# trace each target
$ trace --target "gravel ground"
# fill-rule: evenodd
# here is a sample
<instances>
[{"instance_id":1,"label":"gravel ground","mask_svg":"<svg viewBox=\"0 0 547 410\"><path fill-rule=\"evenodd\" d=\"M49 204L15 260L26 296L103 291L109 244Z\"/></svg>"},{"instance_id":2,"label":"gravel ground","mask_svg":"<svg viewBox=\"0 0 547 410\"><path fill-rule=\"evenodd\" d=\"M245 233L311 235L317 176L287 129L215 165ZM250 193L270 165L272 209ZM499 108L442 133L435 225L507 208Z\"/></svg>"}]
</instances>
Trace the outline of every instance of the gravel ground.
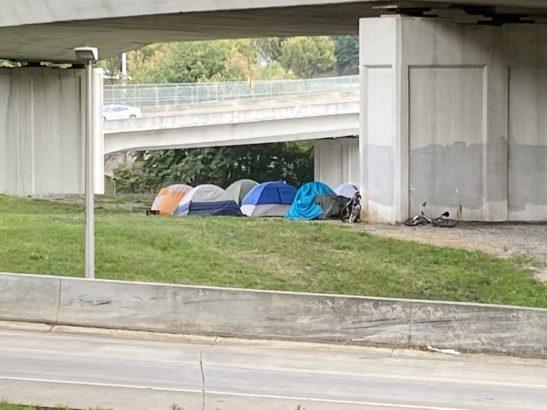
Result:
<instances>
[{"instance_id":1,"label":"gravel ground","mask_svg":"<svg viewBox=\"0 0 547 410\"><path fill-rule=\"evenodd\" d=\"M456 228L437 228L430 226L409 227L396 225L370 224L361 223L352 225L352 229L368 232L373 234L430 244L455 247L482 251L498 257L506 257L523 256L534 260L533 268L539 280L547 282L547 224L528 224L506 223L501 224L473 223L460 223Z\"/></svg>"}]
</instances>

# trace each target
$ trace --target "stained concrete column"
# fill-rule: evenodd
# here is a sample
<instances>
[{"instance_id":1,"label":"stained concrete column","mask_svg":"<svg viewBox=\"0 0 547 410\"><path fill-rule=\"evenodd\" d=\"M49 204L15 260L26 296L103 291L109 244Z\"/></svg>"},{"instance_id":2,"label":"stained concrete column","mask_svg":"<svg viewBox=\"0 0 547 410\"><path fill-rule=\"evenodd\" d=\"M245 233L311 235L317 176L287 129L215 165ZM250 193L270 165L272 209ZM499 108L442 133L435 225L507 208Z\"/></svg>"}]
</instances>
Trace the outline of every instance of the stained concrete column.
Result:
<instances>
[{"instance_id":1,"label":"stained concrete column","mask_svg":"<svg viewBox=\"0 0 547 410\"><path fill-rule=\"evenodd\" d=\"M20 195L73 194L84 193L84 146L86 89L82 69L57 69L44 67L26 68L0 69L0 193ZM98 70L95 74L94 108L96 113L95 133L97 182L95 188L97 193L102 193L104 189L103 173L102 92L102 71Z\"/></svg>"},{"instance_id":2,"label":"stained concrete column","mask_svg":"<svg viewBox=\"0 0 547 410\"><path fill-rule=\"evenodd\" d=\"M346 137L348 138L324 139L314 141L314 153L315 175L314 179L325 183L334 189L340 185L349 182L358 184L360 171L359 160L359 140L355 137Z\"/></svg>"},{"instance_id":3,"label":"stained concrete column","mask_svg":"<svg viewBox=\"0 0 547 410\"><path fill-rule=\"evenodd\" d=\"M397 222L417 213L421 203L427 201L429 211L433 216L447 210L458 219L491 221L547 219L547 189L545 185L538 187L536 182L547 177L547 128L544 123L547 114L547 81L547 28L533 25L495 27L464 25L438 19L392 16L362 19L360 24L361 100L361 172L366 198L367 219L374 221Z\"/></svg>"}]
</instances>

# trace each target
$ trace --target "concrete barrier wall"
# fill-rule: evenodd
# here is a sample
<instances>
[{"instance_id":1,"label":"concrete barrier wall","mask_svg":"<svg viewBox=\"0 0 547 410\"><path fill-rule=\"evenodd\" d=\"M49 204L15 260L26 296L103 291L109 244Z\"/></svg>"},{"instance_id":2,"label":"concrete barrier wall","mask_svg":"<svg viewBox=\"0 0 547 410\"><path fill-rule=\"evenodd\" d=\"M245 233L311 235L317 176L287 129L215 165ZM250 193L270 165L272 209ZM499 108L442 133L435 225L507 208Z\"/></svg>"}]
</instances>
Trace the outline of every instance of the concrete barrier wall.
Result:
<instances>
[{"instance_id":1,"label":"concrete barrier wall","mask_svg":"<svg viewBox=\"0 0 547 410\"><path fill-rule=\"evenodd\" d=\"M547 309L538 309L475 304L296 293L111 281L88 281L80 279L25 275L0 274L0 320L14 320L78 326L176 333L358 344L421 347L431 346L454 348L462 351L503 353L524 356L547 357Z\"/></svg>"}]
</instances>

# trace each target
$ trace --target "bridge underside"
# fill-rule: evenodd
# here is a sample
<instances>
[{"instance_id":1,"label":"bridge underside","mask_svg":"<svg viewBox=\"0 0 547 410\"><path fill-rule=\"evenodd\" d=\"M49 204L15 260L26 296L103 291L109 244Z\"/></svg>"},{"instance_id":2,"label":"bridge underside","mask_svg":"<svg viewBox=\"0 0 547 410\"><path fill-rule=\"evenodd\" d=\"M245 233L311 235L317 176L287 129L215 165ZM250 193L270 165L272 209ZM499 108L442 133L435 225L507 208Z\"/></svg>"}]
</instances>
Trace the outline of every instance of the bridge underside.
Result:
<instances>
[{"instance_id":1,"label":"bridge underside","mask_svg":"<svg viewBox=\"0 0 547 410\"><path fill-rule=\"evenodd\" d=\"M105 135L105 154L121 151L134 150L132 151L147 150L182 149L225 146L260 144L279 142L314 140L330 138L338 138L358 135L358 128L354 126L358 121L358 115L352 114L319 116L318 117L298 118L262 121L258 122L245 122L233 124L221 124L205 126L188 127L181 129L156 130L139 132L115 133Z\"/></svg>"},{"instance_id":2,"label":"bridge underside","mask_svg":"<svg viewBox=\"0 0 547 410\"><path fill-rule=\"evenodd\" d=\"M251 6L251 2L238 0L210 1L199 0L179 1L126 0L114 2L106 6L101 2L88 1L85 7L72 0L57 0L54 4L45 0L34 0L30 11L27 2L15 2L11 0L0 0L0 39L0 58L20 60L68 62L74 61L73 48L86 44L99 47L100 55L104 58L120 54L122 50L131 50L156 42L276 36L358 34L359 18L402 13L407 15L438 17L466 24L499 24L507 22L547 23L547 6L541 0L435 0L413 1L343 0L266 0L260 2L261 7Z\"/></svg>"}]
</instances>

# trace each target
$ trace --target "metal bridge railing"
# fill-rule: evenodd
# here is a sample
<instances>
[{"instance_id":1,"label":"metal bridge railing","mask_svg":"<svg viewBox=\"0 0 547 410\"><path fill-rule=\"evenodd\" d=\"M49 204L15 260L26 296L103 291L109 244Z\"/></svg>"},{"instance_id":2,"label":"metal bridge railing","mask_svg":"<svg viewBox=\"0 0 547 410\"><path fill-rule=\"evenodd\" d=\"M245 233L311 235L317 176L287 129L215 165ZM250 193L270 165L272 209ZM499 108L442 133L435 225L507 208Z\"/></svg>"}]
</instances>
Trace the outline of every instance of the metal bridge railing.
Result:
<instances>
[{"instance_id":1,"label":"metal bridge railing","mask_svg":"<svg viewBox=\"0 0 547 410\"><path fill-rule=\"evenodd\" d=\"M287 80L257 81L250 86L244 82L198 83L166 84L150 84L106 85L104 89L104 105L119 104L142 107L149 107L167 105L188 104L208 102L241 100L248 99L274 97L279 96L355 90L359 88L359 75L311 79Z\"/></svg>"}]
</instances>

